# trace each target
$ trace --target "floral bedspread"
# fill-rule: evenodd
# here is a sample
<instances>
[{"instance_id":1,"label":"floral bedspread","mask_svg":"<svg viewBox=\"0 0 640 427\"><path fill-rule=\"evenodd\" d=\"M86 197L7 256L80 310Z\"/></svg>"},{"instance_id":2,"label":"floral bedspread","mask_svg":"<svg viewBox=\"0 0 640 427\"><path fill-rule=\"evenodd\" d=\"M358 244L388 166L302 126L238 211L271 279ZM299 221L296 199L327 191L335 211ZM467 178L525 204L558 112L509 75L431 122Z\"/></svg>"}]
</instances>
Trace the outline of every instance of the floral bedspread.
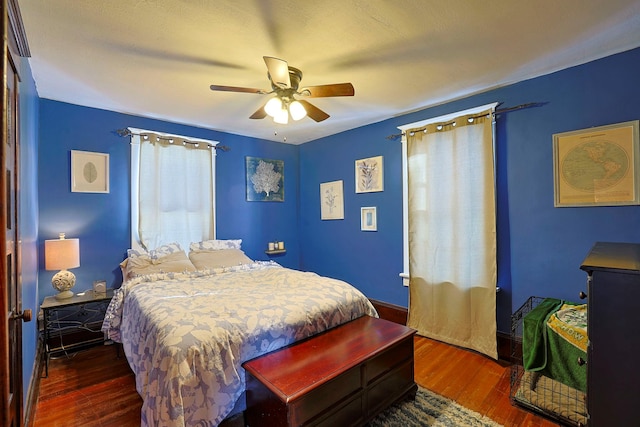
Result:
<instances>
[{"instance_id":1,"label":"floral bedspread","mask_svg":"<svg viewBox=\"0 0 640 427\"><path fill-rule=\"evenodd\" d=\"M137 391L143 399L141 418L143 426L217 426L231 411L245 388L245 374L242 363L253 358L364 315L378 316L375 309L361 292L345 282L285 268L273 262L257 262L253 264L203 272L157 274L139 277L126 282L114 295L102 328L112 340L122 342L127 359L135 374Z\"/></svg>"}]
</instances>

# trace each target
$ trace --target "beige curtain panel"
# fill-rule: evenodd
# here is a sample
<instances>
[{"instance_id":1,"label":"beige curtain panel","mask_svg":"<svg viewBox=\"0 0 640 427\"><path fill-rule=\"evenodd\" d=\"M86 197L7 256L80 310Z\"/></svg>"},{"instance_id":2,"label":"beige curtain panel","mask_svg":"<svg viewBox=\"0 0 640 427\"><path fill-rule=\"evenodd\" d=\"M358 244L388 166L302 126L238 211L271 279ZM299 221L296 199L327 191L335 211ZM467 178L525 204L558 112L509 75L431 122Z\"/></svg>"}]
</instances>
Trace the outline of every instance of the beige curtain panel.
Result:
<instances>
[{"instance_id":1,"label":"beige curtain panel","mask_svg":"<svg viewBox=\"0 0 640 427\"><path fill-rule=\"evenodd\" d=\"M497 360L496 322L496 284L497 278L495 192L492 110L480 115L460 117L447 123L437 124L407 132L407 146L409 206L409 255L410 293L408 326L415 328L420 335L478 351Z\"/></svg>"}]
</instances>

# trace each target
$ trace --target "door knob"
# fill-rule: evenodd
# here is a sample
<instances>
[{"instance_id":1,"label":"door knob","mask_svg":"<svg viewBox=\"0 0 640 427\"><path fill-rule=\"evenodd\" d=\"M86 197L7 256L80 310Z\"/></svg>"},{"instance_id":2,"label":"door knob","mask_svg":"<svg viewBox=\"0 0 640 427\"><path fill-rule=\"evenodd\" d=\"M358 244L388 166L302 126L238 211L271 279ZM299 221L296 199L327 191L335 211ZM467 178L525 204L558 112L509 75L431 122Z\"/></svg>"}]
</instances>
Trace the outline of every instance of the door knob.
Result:
<instances>
[{"instance_id":1,"label":"door knob","mask_svg":"<svg viewBox=\"0 0 640 427\"><path fill-rule=\"evenodd\" d=\"M32 311L31 309L27 309L18 314L13 315L11 319L18 320L22 320L25 322L30 322L32 319Z\"/></svg>"}]
</instances>

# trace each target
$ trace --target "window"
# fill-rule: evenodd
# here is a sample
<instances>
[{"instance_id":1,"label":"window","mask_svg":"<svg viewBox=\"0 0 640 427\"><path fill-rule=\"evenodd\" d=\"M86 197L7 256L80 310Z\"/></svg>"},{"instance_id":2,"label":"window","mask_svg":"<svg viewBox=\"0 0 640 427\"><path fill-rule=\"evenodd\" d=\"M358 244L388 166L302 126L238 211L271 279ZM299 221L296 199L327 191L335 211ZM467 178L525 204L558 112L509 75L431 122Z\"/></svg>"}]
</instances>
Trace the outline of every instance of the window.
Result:
<instances>
[{"instance_id":1,"label":"window","mask_svg":"<svg viewBox=\"0 0 640 427\"><path fill-rule=\"evenodd\" d=\"M168 243L177 242L187 251L190 243L215 238L215 163L217 142L158 132L129 128L131 135L131 248L149 250Z\"/></svg>"},{"instance_id":2,"label":"window","mask_svg":"<svg viewBox=\"0 0 640 427\"><path fill-rule=\"evenodd\" d=\"M410 129L422 128L435 123L445 123L450 121L457 117L476 114L489 109L495 109L498 103L492 103L462 111L400 126L398 127L402 132L402 143L403 147L402 154L403 194L403 271L399 274L403 279L403 284L408 287L409 283L409 213L408 202L409 198L408 181L408 169L406 132Z\"/></svg>"}]
</instances>

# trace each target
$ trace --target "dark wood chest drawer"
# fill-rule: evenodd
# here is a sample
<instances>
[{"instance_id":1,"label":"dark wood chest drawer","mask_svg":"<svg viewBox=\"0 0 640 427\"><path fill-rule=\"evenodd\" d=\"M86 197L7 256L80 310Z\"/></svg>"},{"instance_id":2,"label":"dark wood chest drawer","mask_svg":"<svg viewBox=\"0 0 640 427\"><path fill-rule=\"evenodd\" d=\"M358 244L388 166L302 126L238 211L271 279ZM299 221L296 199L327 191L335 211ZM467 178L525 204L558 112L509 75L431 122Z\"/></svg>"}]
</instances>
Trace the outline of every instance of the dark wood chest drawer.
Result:
<instances>
[{"instance_id":1,"label":"dark wood chest drawer","mask_svg":"<svg viewBox=\"0 0 640 427\"><path fill-rule=\"evenodd\" d=\"M635 411L640 401L640 374L637 365L637 358L640 351L640 339L638 339L637 326L640 321L640 311L637 306L640 295L640 243L598 242L593 246L580 268L588 273L588 329L589 342L587 353L587 409L589 416L588 426L593 427L626 426L640 426L639 416Z\"/></svg>"},{"instance_id":2,"label":"dark wood chest drawer","mask_svg":"<svg viewBox=\"0 0 640 427\"><path fill-rule=\"evenodd\" d=\"M408 394L415 394L417 387L413 379L413 342L414 330L385 320L365 316L300 342L247 362L243 365L247 373L247 406L246 417L248 426L314 426L363 425L388 406Z\"/></svg>"}]
</instances>

